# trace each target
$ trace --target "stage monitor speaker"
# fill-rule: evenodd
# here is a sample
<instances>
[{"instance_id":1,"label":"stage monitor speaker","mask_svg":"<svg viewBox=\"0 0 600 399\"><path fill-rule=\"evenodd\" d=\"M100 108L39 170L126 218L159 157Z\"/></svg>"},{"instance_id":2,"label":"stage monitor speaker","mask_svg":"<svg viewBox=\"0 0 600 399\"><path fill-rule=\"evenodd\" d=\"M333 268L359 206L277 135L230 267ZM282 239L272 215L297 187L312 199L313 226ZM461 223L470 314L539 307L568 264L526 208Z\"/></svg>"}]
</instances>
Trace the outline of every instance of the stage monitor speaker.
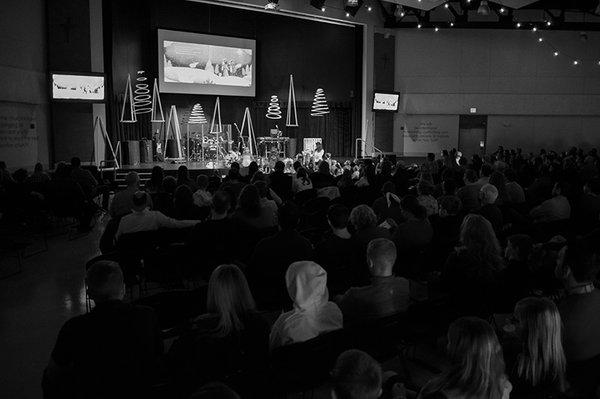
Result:
<instances>
[{"instance_id":1,"label":"stage monitor speaker","mask_svg":"<svg viewBox=\"0 0 600 399\"><path fill-rule=\"evenodd\" d=\"M149 163L153 162L153 142L150 140L141 140L140 143L140 159L141 163Z\"/></svg>"},{"instance_id":2,"label":"stage monitor speaker","mask_svg":"<svg viewBox=\"0 0 600 399\"><path fill-rule=\"evenodd\" d=\"M128 165L139 165L140 161L140 145L139 141L135 140L129 140L123 142L122 152L123 156L123 164Z\"/></svg>"},{"instance_id":3,"label":"stage monitor speaker","mask_svg":"<svg viewBox=\"0 0 600 399\"><path fill-rule=\"evenodd\" d=\"M175 139L167 139L167 143L165 151L165 157L168 158L179 158L179 155L177 149L177 144Z\"/></svg>"}]
</instances>

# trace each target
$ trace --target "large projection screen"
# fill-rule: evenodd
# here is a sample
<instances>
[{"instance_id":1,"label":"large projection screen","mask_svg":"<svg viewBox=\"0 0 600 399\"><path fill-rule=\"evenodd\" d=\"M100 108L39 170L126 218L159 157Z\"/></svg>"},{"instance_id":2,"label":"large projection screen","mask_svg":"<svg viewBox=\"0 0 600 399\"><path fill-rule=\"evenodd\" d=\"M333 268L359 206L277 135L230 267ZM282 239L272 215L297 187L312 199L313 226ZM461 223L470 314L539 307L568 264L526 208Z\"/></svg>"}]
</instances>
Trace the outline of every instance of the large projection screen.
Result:
<instances>
[{"instance_id":1,"label":"large projection screen","mask_svg":"<svg viewBox=\"0 0 600 399\"><path fill-rule=\"evenodd\" d=\"M161 92L208 95L243 96L254 97L256 90L256 76L255 72L256 54L256 40L166 30L158 29L158 57L159 87Z\"/></svg>"}]
</instances>

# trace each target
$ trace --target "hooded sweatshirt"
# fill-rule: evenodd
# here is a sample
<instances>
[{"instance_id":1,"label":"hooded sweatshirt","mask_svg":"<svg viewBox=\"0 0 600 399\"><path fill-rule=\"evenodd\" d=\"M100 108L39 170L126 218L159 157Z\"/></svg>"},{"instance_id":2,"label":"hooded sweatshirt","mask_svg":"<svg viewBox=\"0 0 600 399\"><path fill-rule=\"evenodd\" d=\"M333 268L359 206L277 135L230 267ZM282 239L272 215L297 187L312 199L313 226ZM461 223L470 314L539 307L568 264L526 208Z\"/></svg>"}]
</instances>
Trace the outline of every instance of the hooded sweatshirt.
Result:
<instances>
[{"instance_id":1,"label":"hooded sweatshirt","mask_svg":"<svg viewBox=\"0 0 600 399\"><path fill-rule=\"evenodd\" d=\"M327 273L323 268L314 262L306 261L299 261L291 264L286 273L286 283L289 294L294 303L294 309L281 315L274 324L270 336L270 349L298 342L303 342L314 338L323 333L343 328L343 319L341 311L335 303L328 301L329 296L327 286Z\"/></svg>"}]
</instances>

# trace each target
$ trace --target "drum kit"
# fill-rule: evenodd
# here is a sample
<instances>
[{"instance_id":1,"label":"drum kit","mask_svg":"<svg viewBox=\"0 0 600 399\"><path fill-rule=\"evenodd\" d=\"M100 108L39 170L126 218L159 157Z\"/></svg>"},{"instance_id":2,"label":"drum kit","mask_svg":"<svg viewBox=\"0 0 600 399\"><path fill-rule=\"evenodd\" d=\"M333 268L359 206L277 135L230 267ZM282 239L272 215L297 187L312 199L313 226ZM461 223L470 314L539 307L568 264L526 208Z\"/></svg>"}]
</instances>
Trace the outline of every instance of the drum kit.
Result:
<instances>
[{"instance_id":1,"label":"drum kit","mask_svg":"<svg viewBox=\"0 0 600 399\"><path fill-rule=\"evenodd\" d=\"M232 147L233 141L228 139L218 132L203 133L191 133L188 137L185 150L187 156L188 162L217 162L224 159Z\"/></svg>"}]
</instances>

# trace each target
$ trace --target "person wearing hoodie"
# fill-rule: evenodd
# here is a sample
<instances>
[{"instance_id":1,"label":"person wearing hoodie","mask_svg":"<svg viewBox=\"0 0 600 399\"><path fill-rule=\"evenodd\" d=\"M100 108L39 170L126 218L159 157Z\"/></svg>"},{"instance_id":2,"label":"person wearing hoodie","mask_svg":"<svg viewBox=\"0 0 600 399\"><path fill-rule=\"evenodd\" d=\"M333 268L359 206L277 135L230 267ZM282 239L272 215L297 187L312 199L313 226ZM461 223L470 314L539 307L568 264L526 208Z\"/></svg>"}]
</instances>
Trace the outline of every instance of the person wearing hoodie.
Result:
<instances>
[{"instance_id":1,"label":"person wearing hoodie","mask_svg":"<svg viewBox=\"0 0 600 399\"><path fill-rule=\"evenodd\" d=\"M272 350L278 347L309 340L323 333L343 328L343 318L341 310L335 303L329 301L329 295L327 287L327 273L322 267L312 261L300 261L290 264L285 277L287 289L294 305L292 310L279 316L272 328L270 336L270 349Z\"/></svg>"}]
</instances>

